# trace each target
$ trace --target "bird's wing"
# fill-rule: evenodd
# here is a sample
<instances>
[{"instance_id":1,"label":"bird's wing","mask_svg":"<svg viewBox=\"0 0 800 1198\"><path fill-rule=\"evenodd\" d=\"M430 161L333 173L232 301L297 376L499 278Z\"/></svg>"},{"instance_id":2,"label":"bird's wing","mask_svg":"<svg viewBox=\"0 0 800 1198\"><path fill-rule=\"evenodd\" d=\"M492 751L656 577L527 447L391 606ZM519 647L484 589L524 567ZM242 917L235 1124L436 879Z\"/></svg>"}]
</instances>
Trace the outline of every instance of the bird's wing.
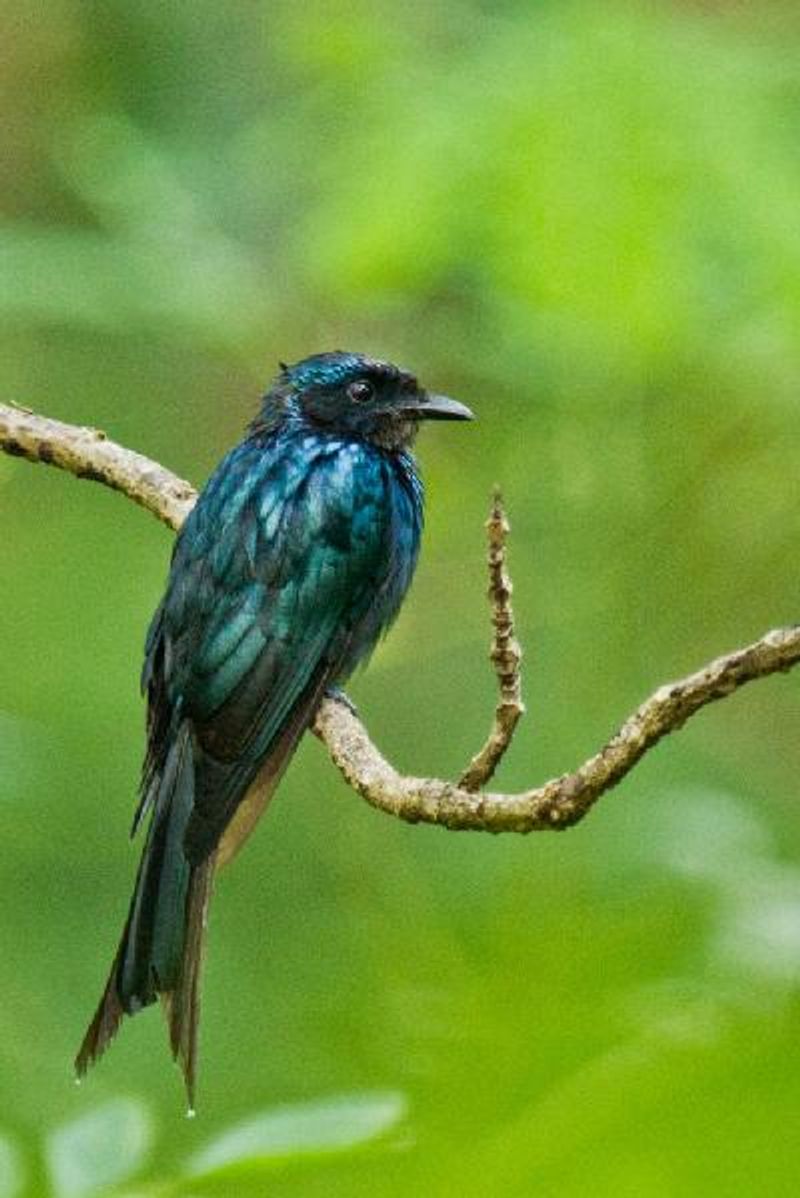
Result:
<instances>
[{"instance_id":1,"label":"bird's wing","mask_svg":"<svg viewBox=\"0 0 800 1198\"><path fill-rule=\"evenodd\" d=\"M324 689L340 672L347 645L380 585L381 565L385 556L385 527L382 512L383 479L379 471L366 478L347 455L328 454L305 466L294 486L287 486L287 470L275 468L259 476L256 461L239 473L238 489L210 487L198 503L177 548L167 594L155 621L144 674L150 701L151 773L158 774L159 737L169 739L176 721L189 720L194 734L195 776L194 806L186 829L185 850L190 863L198 864L215 848L251 783L265 765L278 775L308 723Z\"/></svg>"}]
</instances>

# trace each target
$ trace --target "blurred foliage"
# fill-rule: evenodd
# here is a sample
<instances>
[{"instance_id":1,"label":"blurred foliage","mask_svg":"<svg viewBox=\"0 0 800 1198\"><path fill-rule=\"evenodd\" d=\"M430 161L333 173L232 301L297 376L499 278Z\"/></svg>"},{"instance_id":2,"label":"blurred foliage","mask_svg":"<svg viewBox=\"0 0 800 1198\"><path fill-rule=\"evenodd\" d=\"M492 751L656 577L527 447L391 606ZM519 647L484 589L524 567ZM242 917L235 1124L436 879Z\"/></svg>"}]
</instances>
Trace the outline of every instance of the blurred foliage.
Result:
<instances>
[{"instance_id":1,"label":"blurred foliage","mask_svg":"<svg viewBox=\"0 0 800 1198\"><path fill-rule=\"evenodd\" d=\"M577 764L654 685L797 615L800 346L800 24L795 6L523 2L242 4L8 0L3 6L0 323L5 398L96 426L200 482L249 417L276 361L343 345L402 361L479 412L475 427L427 429L419 448L429 487L429 523L420 573L402 618L352 692L379 743L408 770L454 774L481 740L494 697L487 664L481 527L492 482L502 482L514 523L512 560L531 711L500 781L515 789ZM217 890L206 979L200 1117L187 1123L156 1011L134 1021L84 1087L71 1087L69 1062L97 996L124 915L135 859L126 838L143 744L137 682L143 632L162 585L170 544L163 530L117 496L28 465L0 459L1 698L0 702L0 1194L93 1194L128 1181L180 1193L182 1174L234 1126L243 1167L188 1182L191 1192L264 1193L262 1163L277 1142L283 1165L268 1174L271 1196L794 1194L800 1157L794 1128L800 1096L800 753L797 679L767 680L706 713L653 756L569 836L495 839L406 827L371 812L345 789L314 742L303 747L259 833ZM401 1118L388 1153L359 1146Z\"/></svg>"}]
</instances>

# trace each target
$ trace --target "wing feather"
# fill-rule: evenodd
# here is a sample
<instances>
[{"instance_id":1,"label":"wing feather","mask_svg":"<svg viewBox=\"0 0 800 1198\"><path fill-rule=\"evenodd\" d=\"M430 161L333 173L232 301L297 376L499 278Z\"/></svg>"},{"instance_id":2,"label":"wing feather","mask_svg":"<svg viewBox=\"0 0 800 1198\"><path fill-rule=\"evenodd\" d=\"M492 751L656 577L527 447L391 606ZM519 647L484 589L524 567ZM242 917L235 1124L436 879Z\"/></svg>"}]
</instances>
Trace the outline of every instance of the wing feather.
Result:
<instances>
[{"instance_id":1,"label":"wing feather","mask_svg":"<svg viewBox=\"0 0 800 1198\"><path fill-rule=\"evenodd\" d=\"M327 685L338 679L354 634L380 587L387 554L384 474L380 467L365 476L349 447L324 445L317 452L311 459L303 445L287 444L264 468L263 451L248 441L234 451L237 461L224 467L222 484L212 480L186 524L177 544L167 593L150 631L143 681L148 690L150 739L139 817L148 804L147 778L157 777L177 720L191 722L195 773L194 806L186 826L184 847L189 861L196 866L216 847L238 806L262 769L277 779Z\"/></svg>"}]
</instances>

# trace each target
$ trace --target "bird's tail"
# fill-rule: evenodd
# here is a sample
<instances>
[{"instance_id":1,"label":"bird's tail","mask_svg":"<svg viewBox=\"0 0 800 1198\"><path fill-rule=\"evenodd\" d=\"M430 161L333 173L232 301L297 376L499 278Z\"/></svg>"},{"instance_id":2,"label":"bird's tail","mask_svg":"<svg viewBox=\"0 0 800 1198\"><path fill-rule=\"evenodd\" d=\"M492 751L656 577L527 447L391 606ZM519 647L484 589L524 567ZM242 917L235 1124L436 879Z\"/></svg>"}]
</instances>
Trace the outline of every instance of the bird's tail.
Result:
<instances>
[{"instance_id":1,"label":"bird's tail","mask_svg":"<svg viewBox=\"0 0 800 1198\"><path fill-rule=\"evenodd\" d=\"M198 865L191 865L184 852L184 835L194 799L194 768L192 738L188 728L182 729L172 744L163 773L156 784L154 808L139 868L129 913L103 995L75 1060L76 1074L81 1077L112 1041L124 1014L132 1015L161 996L167 1020L172 1051L183 1070L190 1106L194 1103L199 1012L199 984L206 919L215 863L214 854Z\"/></svg>"}]
</instances>

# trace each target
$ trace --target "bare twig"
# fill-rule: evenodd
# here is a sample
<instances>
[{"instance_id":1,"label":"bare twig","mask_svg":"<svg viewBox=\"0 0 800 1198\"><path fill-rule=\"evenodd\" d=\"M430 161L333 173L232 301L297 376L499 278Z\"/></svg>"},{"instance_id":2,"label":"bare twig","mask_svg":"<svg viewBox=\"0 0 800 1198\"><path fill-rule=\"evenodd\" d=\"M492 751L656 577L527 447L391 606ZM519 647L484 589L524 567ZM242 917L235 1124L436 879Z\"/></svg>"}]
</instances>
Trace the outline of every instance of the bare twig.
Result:
<instances>
[{"instance_id":1,"label":"bare twig","mask_svg":"<svg viewBox=\"0 0 800 1198\"><path fill-rule=\"evenodd\" d=\"M191 485L152 460L110 441L102 430L69 424L35 414L27 408L0 404L0 448L8 454L58 467L80 478L99 482L121 492L176 531L196 501L196 491Z\"/></svg>"},{"instance_id":2,"label":"bare twig","mask_svg":"<svg viewBox=\"0 0 800 1198\"><path fill-rule=\"evenodd\" d=\"M372 743L365 728L347 704L330 697L322 702L314 727L348 784L375 807L410 822L427 822L458 830L526 832L567 828L584 817L602 793L614 787L663 736L678 729L703 706L725 697L752 680L789 669L800 663L800 625L770 631L753 643L719 658L680 681L662 686L628 718L607 744L574 772L557 777L534 789L515 794L475 793L461 785L438 779L409 777L399 774ZM106 439L104 434L40 417L24 409L0 405L0 449L35 462L46 462L81 477L102 482L127 495L174 529L179 527L195 500L194 489L159 465ZM509 703L519 705L517 660L509 659ZM496 665L501 684L500 708L507 698L503 693L505 665ZM501 555L497 580L504 578ZM501 644L501 628L496 629L496 644ZM507 631L513 640L509 609ZM498 590L511 589L498 582Z\"/></svg>"},{"instance_id":3,"label":"bare twig","mask_svg":"<svg viewBox=\"0 0 800 1198\"><path fill-rule=\"evenodd\" d=\"M492 611L493 636L489 655L498 681L499 696L489 736L459 780L459 786L470 792L478 791L490 780L511 742L516 727L525 709L522 701L520 667L522 652L514 633L513 612L511 603L512 583L506 568L506 540L510 529L499 488L495 488L490 515L486 523L488 545L489 597Z\"/></svg>"}]
</instances>

